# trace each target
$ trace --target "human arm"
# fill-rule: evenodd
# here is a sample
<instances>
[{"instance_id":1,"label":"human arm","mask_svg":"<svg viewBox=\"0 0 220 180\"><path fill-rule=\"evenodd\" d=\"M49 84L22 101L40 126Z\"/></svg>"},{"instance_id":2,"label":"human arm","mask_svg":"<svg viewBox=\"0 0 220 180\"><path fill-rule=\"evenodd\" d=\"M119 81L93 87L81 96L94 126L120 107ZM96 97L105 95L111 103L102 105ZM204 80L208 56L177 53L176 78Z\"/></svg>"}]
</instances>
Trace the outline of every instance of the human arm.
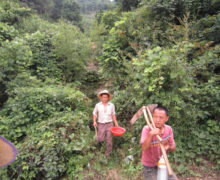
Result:
<instances>
[{"instance_id":1,"label":"human arm","mask_svg":"<svg viewBox=\"0 0 220 180\"><path fill-rule=\"evenodd\" d=\"M156 129L150 130L150 131L147 136L147 137L142 144L142 151L145 151L149 149L151 145L151 143L153 136L158 135L160 135L160 130L158 128L154 128ZM145 132L142 132L142 136L143 134Z\"/></svg>"},{"instance_id":2,"label":"human arm","mask_svg":"<svg viewBox=\"0 0 220 180\"><path fill-rule=\"evenodd\" d=\"M96 119L97 121L97 116L93 115L93 126L96 127L97 127L97 124Z\"/></svg>"},{"instance_id":3,"label":"human arm","mask_svg":"<svg viewBox=\"0 0 220 180\"><path fill-rule=\"evenodd\" d=\"M169 152L175 152L176 150L176 145L174 139L173 131L171 127L169 134L171 135L171 137L168 141L168 143L167 141L164 145L166 151Z\"/></svg>"},{"instance_id":4,"label":"human arm","mask_svg":"<svg viewBox=\"0 0 220 180\"><path fill-rule=\"evenodd\" d=\"M115 126L119 127L118 126L118 124L117 120L116 115L113 115L113 119Z\"/></svg>"},{"instance_id":5,"label":"human arm","mask_svg":"<svg viewBox=\"0 0 220 180\"><path fill-rule=\"evenodd\" d=\"M98 112L98 108L97 103L93 111L93 126L96 127L97 127L97 118Z\"/></svg>"},{"instance_id":6,"label":"human arm","mask_svg":"<svg viewBox=\"0 0 220 180\"><path fill-rule=\"evenodd\" d=\"M166 151L173 152L177 151L176 150L176 145L170 145L169 144L165 145L165 147Z\"/></svg>"},{"instance_id":7,"label":"human arm","mask_svg":"<svg viewBox=\"0 0 220 180\"><path fill-rule=\"evenodd\" d=\"M118 126L118 124L116 115L115 108L114 104L112 104L112 110L111 108L112 112L112 116L115 126L119 127Z\"/></svg>"}]
</instances>

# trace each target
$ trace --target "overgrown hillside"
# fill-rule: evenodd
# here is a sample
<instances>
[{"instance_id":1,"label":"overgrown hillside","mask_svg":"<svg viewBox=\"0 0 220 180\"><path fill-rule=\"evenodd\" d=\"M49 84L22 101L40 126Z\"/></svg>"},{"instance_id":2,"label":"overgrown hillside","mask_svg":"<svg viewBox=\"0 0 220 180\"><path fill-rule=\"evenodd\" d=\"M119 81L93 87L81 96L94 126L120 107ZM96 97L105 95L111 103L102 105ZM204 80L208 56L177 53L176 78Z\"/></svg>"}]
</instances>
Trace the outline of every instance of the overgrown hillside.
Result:
<instances>
[{"instance_id":1,"label":"overgrown hillside","mask_svg":"<svg viewBox=\"0 0 220 180\"><path fill-rule=\"evenodd\" d=\"M139 108L145 105L159 103L167 107L170 111L171 118L168 123L173 127L177 149L175 153L169 156L173 169L180 179L194 178L207 179L218 179L220 171L220 119L220 75L219 47L220 33L220 3L214 0L206 1L189 0L185 1L168 1L154 0L131 1L119 0L115 1L116 7L110 5L101 6L101 1L95 1L97 6L91 8L90 1L58 0L36 1L21 1L0 0L0 125L1 134L15 145L19 152L18 156L15 162L6 168L0 169L0 175L1 179L108 179L141 179L143 167L140 162L141 153L140 140L141 131L145 123L143 118L139 119L133 127L129 126L129 121ZM124 136L114 139L114 149L112 157L108 160L103 157L105 145L99 149L96 144L94 128L92 126L92 111L98 100L96 96L97 90L106 87L114 94L113 102L116 108L119 125L126 128L127 132ZM95 16L94 24L88 19L88 24L82 20L83 12L109 9L110 10L98 12Z\"/></svg>"}]
</instances>

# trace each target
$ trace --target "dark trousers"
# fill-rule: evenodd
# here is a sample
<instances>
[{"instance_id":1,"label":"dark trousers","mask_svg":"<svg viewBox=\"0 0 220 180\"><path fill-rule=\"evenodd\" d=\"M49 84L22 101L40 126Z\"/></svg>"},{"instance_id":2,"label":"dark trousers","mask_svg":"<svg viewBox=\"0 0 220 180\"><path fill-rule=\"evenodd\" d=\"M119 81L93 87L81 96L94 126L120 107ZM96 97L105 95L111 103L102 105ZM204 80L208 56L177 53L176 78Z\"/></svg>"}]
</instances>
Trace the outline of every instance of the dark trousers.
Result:
<instances>
[{"instance_id":1,"label":"dark trousers","mask_svg":"<svg viewBox=\"0 0 220 180\"><path fill-rule=\"evenodd\" d=\"M153 167L150 167L144 166L144 180L157 180L157 166ZM175 174L172 176L168 176L168 180L177 180L177 178Z\"/></svg>"}]
</instances>

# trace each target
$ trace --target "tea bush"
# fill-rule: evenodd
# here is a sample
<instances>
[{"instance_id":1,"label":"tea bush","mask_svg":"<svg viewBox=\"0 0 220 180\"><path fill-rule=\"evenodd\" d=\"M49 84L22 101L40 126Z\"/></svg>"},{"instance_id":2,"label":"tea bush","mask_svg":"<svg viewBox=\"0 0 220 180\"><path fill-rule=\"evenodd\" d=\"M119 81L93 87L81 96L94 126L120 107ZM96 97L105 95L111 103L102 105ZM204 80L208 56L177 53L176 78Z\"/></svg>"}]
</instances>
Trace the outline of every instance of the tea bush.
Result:
<instances>
[{"instance_id":1,"label":"tea bush","mask_svg":"<svg viewBox=\"0 0 220 180\"><path fill-rule=\"evenodd\" d=\"M50 78L56 78L57 80L61 80L62 78L62 72L58 65L59 63L57 56L54 52L54 47L52 44L53 32L42 32L38 31L30 35L26 35L25 39L32 53L32 57L29 62L28 64L28 68L30 69L32 75L36 76L40 79L45 80L45 78L49 77Z\"/></svg>"},{"instance_id":2,"label":"tea bush","mask_svg":"<svg viewBox=\"0 0 220 180\"><path fill-rule=\"evenodd\" d=\"M38 87L40 86L26 87L18 87L14 89L11 93L7 103L5 103L4 108L1 112L3 119L3 124L5 124L5 128L9 128L15 130L13 131L5 132L5 135L11 139L16 140L19 138L24 138L26 134L26 131L29 126L39 122L47 120L50 117L56 112L63 112L69 110L82 110L86 108L85 104L86 98L81 92L66 86L64 87L60 85L47 85L49 86Z\"/></svg>"},{"instance_id":3,"label":"tea bush","mask_svg":"<svg viewBox=\"0 0 220 180\"><path fill-rule=\"evenodd\" d=\"M1 177L12 179L32 179L44 177L48 179L58 178L64 175L68 175L71 177L75 177L78 171L82 171L83 167L87 165L90 159L86 155L94 143L89 126L90 116L90 100L81 92L72 85L63 86L60 84L55 84L51 81L47 80L46 85L32 76L20 75L16 80L26 79L25 83L20 87L21 84L12 81L9 86L11 91L9 99L0 112L1 131L5 133L2 134L15 144L19 152L19 155L15 163L2 173ZM79 161L74 160L79 159Z\"/></svg>"},{"instance_id":4,"label":"tea bush","mask_svg":"<svg viewBox=\"0 0 220 180\"><path fill-rule=\"evenodd\" d=\"M30 9L26 8L20 6L19 3L8 1L1 1L0 4L0 22L7 23L9 25L15 25L21 22L24 18L29 16L31 11Z\"/></svg>"},{"instance_id":5,"label":"tea bush","mask_svg":"<svg viewBox=\"0 0 220 180\"><path fill-rule=\"evenodd\" d=\"M190 53L195 47L194 45L185 42L172 48L166 49L159 47L143 52L143 56L139 57L133 59L133 68L135 69L132 74L136 78L131 78L130 85L124 90L119 90L115 92L115 97L114 102L117 108L119 117L126 117L123 121L125 125L126 125L136 111L144 105L156 103L160 103L169 108L171 118L168 122L174 129L174 133L177 145L177 152L170 158L178 164L177 171L180 174L189 172L189 168L184 168L190 163L202 164L202 158L208 159L217 165L216 168L219 169L218 161L219 157L219 151L217 147L220 142L217 137L218 137L220 125L218 120L219 112L219 97L218 76L215 72L215 70L218 66L218 62L219 47L217 46L212 50L210 50L198 58L193 59L193 63L187 59L186 54ZM138 132L140 133L143 126L143 123L138 123L135 128L134 135L138 137ZM201 73L206 74L205 79L204 77L197 75ZM187 134L187 136L183 136L183 134ZM141 119L138 121L145 121Z\"/></svg>"},{"instance_id":6,"label":"tea bush","mask_svg":"<svg viewBox=\"0 0 220 180\"><path fill-rule=\"evenodd\" d=\"M80 81L84 75L85 71L85 67L87 63L89 60L92 50L91 46L90 45L90 39L85 36L78 28L70 24L64 23L65 22L60 22L60 23L56 30L57 30L52 39L52 43L54 47L54 52L58 58L59 60L59 67L62 71L63 79L64 82L72 82L76 80Z\"/></svg>"},{"instance_id":7,"label":"tea bush","mask_svg":"<svg viewBox=\"0 0 220 180\"><path fill-rule=\"evenodd\" d=\"M88 119L88 115L87 112L79 111L75 110L75 111L68 110L66 111L53 113L53 116L44 121L39 122L31 125L26 129L26 136L24 140L16 144L19 152L19 155L15 163L13 163L11 167L9 167L6 173L1 175L1 177L10 177L10 179L37 179L43 177L47 179L55 179L67 175L74 178L78 172L82 171L83 167L87 165L90 160L86 155L88 151L91 151L92 144L93 144L89 127L84 124ZM12 129L8 127L10 130Z\"/></svg>"}]
</instances>

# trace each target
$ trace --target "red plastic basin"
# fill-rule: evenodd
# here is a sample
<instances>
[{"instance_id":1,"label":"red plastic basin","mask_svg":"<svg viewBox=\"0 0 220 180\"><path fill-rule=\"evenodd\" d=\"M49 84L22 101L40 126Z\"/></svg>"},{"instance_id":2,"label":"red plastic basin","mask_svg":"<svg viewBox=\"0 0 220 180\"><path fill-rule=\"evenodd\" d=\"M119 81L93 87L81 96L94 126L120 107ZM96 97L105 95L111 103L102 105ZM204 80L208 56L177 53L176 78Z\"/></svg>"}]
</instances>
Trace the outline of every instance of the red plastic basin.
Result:
<instances>
[{"instance_id":1,"label":"red plastic basin","mask_svg":"<svg viewBox=\"0 0 220 180\"><path fill-rule=\"evenodd\" d=\"M115 127L111 128L111 131L114 136L120 136L125 135L123 134L127 131L123 128L121 127Z\"/></svg>"}]
</instances>

